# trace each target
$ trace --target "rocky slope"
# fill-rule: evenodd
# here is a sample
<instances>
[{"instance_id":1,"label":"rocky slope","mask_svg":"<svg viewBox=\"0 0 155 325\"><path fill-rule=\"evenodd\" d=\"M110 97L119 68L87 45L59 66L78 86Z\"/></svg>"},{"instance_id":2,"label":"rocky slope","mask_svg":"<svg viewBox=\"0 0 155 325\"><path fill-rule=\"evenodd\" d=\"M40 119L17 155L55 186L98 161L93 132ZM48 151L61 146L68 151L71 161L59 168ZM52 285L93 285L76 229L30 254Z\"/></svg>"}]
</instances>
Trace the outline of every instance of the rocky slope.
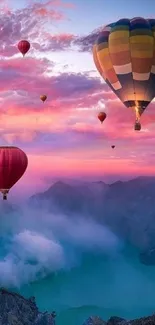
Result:
<instances>
[{"instance_id":1,"label":"rocky slope","mask_svg":"<svg viewBox=\"0 0 155 325\"><path fill-rule=\"evenodd\" d=\"M26 299L20 295L9 291L4 288L0 288L0 325L56 325L56 320L55 316L56 316L55 312L50 313L46 312L45 313L39 312L35 302L35 298L33 297ZM106 322L96 316L92 317L85 321L83 325L155 325L155 315L131 321L125 321L127 320L117 317L112 317ZM67 325L66 323L61 325Z\"/></svg>"},{"instance_id":2,"label":"rocky slope","mask_svg":"<svg viewBox=\"0 0 155 325\"><path fill-rule=\"evenodd\" d=\"M37 325L55 325L55 320L52 314L44 313L39 312L35 302L35 298L33 297L26 299L18 294L16 293L11 292L1 287L0 292L0 325L32 325L30 324Z\"/></svg>"},{"instance_id":3,"label":"rocky slope","mask_svg":"<svg viewBox=\"0 0 155 325\"><path fill-rule=\"evenodd\" d=\"M98 317L91 317L87 320L86 321L83 325L155 325L155 315L153 315L148 317L132 320L128 321L122 318L118 317L112 317L106 322L102 320Z\"/></svg>"}]
</instances>

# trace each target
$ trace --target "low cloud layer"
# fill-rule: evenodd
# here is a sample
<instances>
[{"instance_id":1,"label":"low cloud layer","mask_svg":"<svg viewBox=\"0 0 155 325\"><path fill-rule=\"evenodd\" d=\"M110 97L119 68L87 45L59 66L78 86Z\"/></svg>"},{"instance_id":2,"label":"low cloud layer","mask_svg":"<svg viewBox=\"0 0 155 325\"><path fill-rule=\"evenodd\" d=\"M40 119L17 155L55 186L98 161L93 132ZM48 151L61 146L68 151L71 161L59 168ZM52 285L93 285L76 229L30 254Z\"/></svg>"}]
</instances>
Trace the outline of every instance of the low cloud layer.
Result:
<instances>
[{"instance_id":1,"label":"low cloud layer","mask_svg":"<svg viewBox=\"0 0 155 325\"><path fill-rule=\"evenodd\" d=\"M115 254L121 247L121 243L117 237L107 228L96 223L95 221L86 220L83 216L73 220L64 215L52 215L48 214L43 211L37 211L26 209L19 215L13 215L14 223L10 222L10 215L1 229L1 243L0 276L0 281L2 285L13 286L19 287L30 282L44 277L56 271L72 269L72 268L81 264L81 259L84 253L89 252L108 255ZM9 234L11 229L11 235Z\"/></svg>"}]
</instances>

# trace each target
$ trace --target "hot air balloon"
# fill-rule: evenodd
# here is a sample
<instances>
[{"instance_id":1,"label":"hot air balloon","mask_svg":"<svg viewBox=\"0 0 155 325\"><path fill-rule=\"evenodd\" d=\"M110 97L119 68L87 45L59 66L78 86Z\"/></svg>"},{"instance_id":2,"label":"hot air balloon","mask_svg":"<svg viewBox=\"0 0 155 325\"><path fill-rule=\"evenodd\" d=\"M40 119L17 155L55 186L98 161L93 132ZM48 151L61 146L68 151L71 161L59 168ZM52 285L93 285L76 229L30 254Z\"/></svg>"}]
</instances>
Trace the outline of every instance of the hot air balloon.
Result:
<instances>
[{"instance_id":1,"label":"hot air balloon","mask_svg":"<svg viewBox=\"0 0 155 325\"><path fill-rule=\"evenodd\" d=\"M102 124L103 122L106 118L106 113L105 112L101 112L98 114L98 118L101 122Z\"/></svg>"},{"instance_id":2,"label":"hot air balloon","mask_svg":"<svg viewBox=\"0 0 155 325\"><path fill-rule=\"evenodd\" d=\"M23 54L23 58L28 51L29 51L30 47L30 43L26 40L21 40L18 44L18 48L21 53Z\"/></svg>"},{"instance_id":3,"label":"hot air balloon","mask_svg":"<svg viewBox=\"0 0 155 325\"><path fill-rule=\"evenodd\" d=\"M20 149L16 147L6 146L1 146L0 149L0 191L3 195L3 200L7 200L7 195L9 191L17 181L21 178L25 171L28 165L28 159L25 153Z\"/></svg>"},{"instance_id":4,"label":"hot air balloon","mask_svg":"<svg viewBox=\"0 0 155 325\"><path fill-rule=\"evenodd\" d=\"M124 104L127 107L134 108L136 117L136 130L140 130L140 118L146 108L155 96L155 46L154 48L155 40L155 19L146 19L139 17L130 20L125 18L117 21L104 27L102 31L101 31L93 48L93 56L96 67L99 72L113 91Z\"/></svg>"},{"instance_id":5,"label":"hot air balloon","mask_svg":"<svg viewBox=\"0 0 155 325\"><path fill-rule=\"evenodd\" d=\"M45 102L47 98L47 96L45 95L41 95L40 98L43 102Z\"/></svg>"},{"instance_id":6,"label":"hot air balloon","mask_svg":"<svg viewBox=\"0 0 155 325\"><path fill-rule=\"evenodd\" d=\"M111 148L114 149L115 147L115 145L112 145Z\"/></svg>"}]
</instances>

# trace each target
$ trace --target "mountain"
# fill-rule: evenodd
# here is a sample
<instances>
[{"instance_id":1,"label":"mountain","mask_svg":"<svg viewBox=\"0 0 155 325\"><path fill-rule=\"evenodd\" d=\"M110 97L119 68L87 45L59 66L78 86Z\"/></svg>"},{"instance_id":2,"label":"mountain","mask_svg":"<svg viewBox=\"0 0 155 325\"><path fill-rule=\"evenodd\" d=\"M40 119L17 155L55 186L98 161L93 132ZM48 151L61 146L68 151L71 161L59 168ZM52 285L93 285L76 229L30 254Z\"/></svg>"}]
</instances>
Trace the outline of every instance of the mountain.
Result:
<instances>
[{"instance_id":1,"label":"mountain","mask_svg":"<svg viewBox=\"0 0 155 325\"><path fill-rule=\"evenodd\" d=\"M0 325L22 325L20 324L27 325L55 325L55 320L53 316L53 313L41 313L38 309L35 302L35 298L33 297L26 299L20 295L16 293L11 292L4 288L0 288Z\"/></svg>"},{"instance_id":2,"label":"mountain","mask_svg":"<svg viewBox=\"0 0 155 325\"><path fill-rule=\"evenodd\" d=\"M31 206L39 208L45 208L54 213L64 213L73 217L80 216L90 217L108 226L114 232L120 236L122 236L141 250L141 262L145 264L144 260L147 259L147 263L152 260L155 265L155 253L150 255L149 251L155 248L155 177L139 177L128 181L118 181L109 185L102 182L81 182L81 184L68 184L60 181L51 186L47 191L37 194L30 198L30 202Z\"/></svg>"},{"instance_id":3,"label":"mountain","mask_svg":"<svg viewBox=\"0 0 155 325\"><path fill-rule=\"evenodd\" d=\"M56 313L54 312L50 313L46 312L40 312L37 307L35 301L35 297L30 297L32 298L27 299L17 293L11 292L4 288L0 288L0 325L22 325L20 324L27 325L56 325ZM139 319L130 321L126 321L125 319L118 317L111 317L107 322L103 320L97 316L91 316L85 321L83 325L141 325L155 325L155 315L151 315L153 316L146 317Z\"/></svg>"},{"instance_id":4,"label":"mountain","mask_svg":"<svg viewBox=\"0 0 155 325\"><path fill-rule=\"evenodd\" d=\"M154 325L155 323L155 315L153 315L151 316L138 319L136 319L128 321L124 319L119 317L115 317L115 316L110 318L107 322L104 321L98 317L91 317L87 320L86 321L83 325Z\"/></svg>"},{"instance_id":5,"label":"mountain","mask_svg":"<svg viewBox=\"0 0 155 325\"><path fill-rule=\"evenodd\" d=\"M94 183L82 183L79 185L72 185L59 181L53 185L46 191L42 193L37 194L31 197L30 200L31 204L37 207L47 207L51 211L57 211L69 214L78 214L82 212L86 214L91 213L92 215L92 207L94 211L94 205L97 209L97 204L101 202L105 191L109 186L102 182Z\"/></svg>"}]
</instances>

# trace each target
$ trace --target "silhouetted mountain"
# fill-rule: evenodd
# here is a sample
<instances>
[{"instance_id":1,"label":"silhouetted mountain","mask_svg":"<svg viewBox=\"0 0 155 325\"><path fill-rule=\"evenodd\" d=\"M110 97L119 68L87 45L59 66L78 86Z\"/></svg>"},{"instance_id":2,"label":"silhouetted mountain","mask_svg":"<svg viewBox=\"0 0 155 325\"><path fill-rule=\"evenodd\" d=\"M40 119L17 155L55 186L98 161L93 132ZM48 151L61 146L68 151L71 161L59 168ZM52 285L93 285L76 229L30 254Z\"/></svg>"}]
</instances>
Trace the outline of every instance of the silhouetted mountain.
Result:
<instances>
[{"instance_id":1,"label":"silhouetted mountain","mask_svg":"<svg viewBox=\"0 0 155 325\"><path fill-rule=\"evenodd\" d=\"M92 212L91 210L95 204L94 199L98 202L102 201L102 197L105 191L105 189L110 186L103 183L81 183L81 185L70 185L60 181L59 181L52 185L47 191L35 195L30 198L30 202L37 207L48 207L50 211L57 211L69 214L83 213L87 214Z\"/></svg>"},{"instance_id":2,"label":"silhouetted mountain","mask_svg":"<svg viewBox=\"0 0 155 325\"><path fill-rule=\"evenodd\" d=\"M155 247L155 177L140 177L126 182L118 181L110 185L108 185L103 182L82 183L77 185L72 185L62 182L57 182L46 191L43 193L37 194L30 198L31 206L46 208L51 212L59 212L74 216L79 215L94 218L98 221L103 223L111 228L116 233L128 239L133 244L145 251Z\"/></svg>"}]
</instances>

